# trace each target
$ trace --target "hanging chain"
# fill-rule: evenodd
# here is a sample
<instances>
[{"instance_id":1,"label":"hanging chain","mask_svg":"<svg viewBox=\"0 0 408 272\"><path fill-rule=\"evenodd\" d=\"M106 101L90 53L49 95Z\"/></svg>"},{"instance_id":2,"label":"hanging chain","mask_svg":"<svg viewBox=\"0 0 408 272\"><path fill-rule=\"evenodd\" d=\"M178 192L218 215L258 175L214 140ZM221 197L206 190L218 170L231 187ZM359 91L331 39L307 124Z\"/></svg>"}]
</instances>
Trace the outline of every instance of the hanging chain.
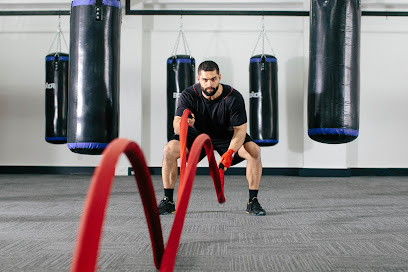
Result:
<instances>
[{"instance_id":1,"label":"hanging chain","mask_svg":"<svg viewBox=\"0 0 408 272\"><path fill-rule=\"evenodd\" d=\"M270 41L267 35L265 33L265 37L267 41L272 52L272 55L275 56L275 54Z\"/></svg>"},{"instance_id":2,"label":"hanging chain","mask_svg":"<svg viewBox=\"0 0 408 272\"><path fill-rule=\"evenodd\" d=\"M269 40L269 39L266 34L264 19L264 16L262 16L262 28L257 40L256 44L254 48L251 56L253 56L257 48L259 42L262 37L262 56L266 55L265 54L265 38L267 42L268 43L273 55L275 55L274 52L274 51Z\"/></svg>"},{"instance_id":3,"label":"hanging chain","mask_svg":"<svg viewBox=\"0 0 408 272\"><path fill-rule=\"evenodd\" d=\"M59 15L58 22L58 28L57 32L58 36L57 43L57 52L61 52L61 18Z\"/></svg>"},{"instance_id":4,"label":"hanging chain","mask_svg":"<svg viewBox=\"0 0 408 272\"><path fill-rule=\"evenodd\" d=\"M251 56L255 55L254 54L260 39L261 38L263 33L261 32L259 36L258 37L255 47L253 50L252 55Z\"/></svg>"},{"instance_id":5,"label":"hanging chain","mask_svg":"<svg viewBox=\"0 0 408 272\"><path fill-rule=\"evenodd\" d=\"M265 35L266 35L265 30L264 20L264 16L262 16L262 56L264 56L264 51Z\"/></svg>"},{"instance_id":6,"label":"hanging chain","mask_svg":"<svg viewBox=\"0 0 408 272\"><path fill-rule=\"evenodd\" d=\"M172 54L173 56L177 54L176 53L179 43L182 29L182 24L180 24L180 30L178 34L175 46L173 48ZM180 20L181 22L181 17Z\"/></svg>"},{"instance_id":7,"label":"hanging chain","mask_svg":"<svg viewBox=\"0 0 408 272\"><path fill-rule=\"evenodd\" d=\"M56 41L57 43L57 52L55 53L61 52L62 48L61 43L61 36L68 51L68 46L63 33L61 29L61 17L59 14L58 21L58 27L57 32L54 37L53 41L48 51L50 53Z\"/></svg>"},{"instance_id":8,"label":"hanging chain","mask_svg":"<svg viewBox=\"0 0 408 272\"><path fill-rule=\"evenodd\" d=\"M181 39L183 40L183 44L184 50L186 55L191 55L191 53L186 37L184 33L183 26L183 19L181 14L180 19L180 28L176 42L175 46L174 47L172 52L172 56L174 56L176 55L180 40Z\"/></svg>"}]
</instances>

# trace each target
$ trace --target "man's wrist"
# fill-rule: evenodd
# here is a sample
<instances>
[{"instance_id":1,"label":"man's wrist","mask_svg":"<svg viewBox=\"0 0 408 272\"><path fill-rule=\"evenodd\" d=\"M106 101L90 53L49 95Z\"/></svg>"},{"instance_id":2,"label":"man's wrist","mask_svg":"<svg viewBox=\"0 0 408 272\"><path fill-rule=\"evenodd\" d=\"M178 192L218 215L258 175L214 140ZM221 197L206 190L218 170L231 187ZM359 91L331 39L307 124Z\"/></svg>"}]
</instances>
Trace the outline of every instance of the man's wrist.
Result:
<instances>
[{"instance_id":1,"label":"man's wrist","mask_svg":"<svg viewBox=\"0 0 408 272\"><path fill-rule=\"evenodd\" d=\"M233 149L229 149L221 156L222 158L221 163L225 166L223 167L229 168L231 165L232 161L232 157L234 153L234 150Z\"/></svg>"}]
</instances>

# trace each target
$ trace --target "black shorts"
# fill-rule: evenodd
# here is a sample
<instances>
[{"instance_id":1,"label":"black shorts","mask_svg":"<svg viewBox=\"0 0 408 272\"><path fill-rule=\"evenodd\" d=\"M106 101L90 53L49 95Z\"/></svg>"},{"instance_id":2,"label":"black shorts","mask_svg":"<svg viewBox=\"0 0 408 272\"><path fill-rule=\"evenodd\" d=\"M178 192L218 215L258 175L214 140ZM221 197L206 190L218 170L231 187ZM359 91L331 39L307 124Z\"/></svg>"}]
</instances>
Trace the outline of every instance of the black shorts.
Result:
<instances>
[{"instance_id":1,"label":"black shorts","mask_svg":"<svg viewBox=\"0 0 408 272\"><path fill-rule=\"evenodd\" d=\"M211 138L212 143L214 150L216 150L221 157L226 151L227 151L230 144L231 138L218 139L216 138ZM201 133L197 133L196 130L193 130L189 127L187 135L187 147L189 151L195 139ZM244 159L239 156L237 152L235 154L232 161L231 166L239 163L243 161ZM252 137L247 134L246 133L246 137L244 141L244 144L248 142L254 141ZM201 161L206 155L205 149L203 148L200 155L199 161ZM169 140L179 140L179 136L180 135L174 134L172 138Z\"/></svg>"}]
</instances>

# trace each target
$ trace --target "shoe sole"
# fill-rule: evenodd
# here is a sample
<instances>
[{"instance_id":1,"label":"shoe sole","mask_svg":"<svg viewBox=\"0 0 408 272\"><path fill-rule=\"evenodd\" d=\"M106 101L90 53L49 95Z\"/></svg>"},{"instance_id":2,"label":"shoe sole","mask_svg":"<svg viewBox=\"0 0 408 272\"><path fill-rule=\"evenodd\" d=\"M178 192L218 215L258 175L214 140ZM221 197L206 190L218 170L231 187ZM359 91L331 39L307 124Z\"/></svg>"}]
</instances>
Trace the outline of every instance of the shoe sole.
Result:
<instances>
[{"instance_id":1,"label":"shoe sole","mask_svg":"<svg viewBox=\"0 0 408 272\"><path fill-rule=\"evenodd\" d=\"M263 212L258 213L258 214L246 211L246 213L251 215L258 216L263 216L267 214Z\"/></svg>"},{"instance_id":2,"label":"shoe sole","mask_svg":"<svg viewBox=\"0 0 408 272\"><path fill-rule=\"evenodd\" d=\"M166 212L159 215L166 215L173 214L176 212L174 211L172 212Z\"/></svg>"}]
</instances>

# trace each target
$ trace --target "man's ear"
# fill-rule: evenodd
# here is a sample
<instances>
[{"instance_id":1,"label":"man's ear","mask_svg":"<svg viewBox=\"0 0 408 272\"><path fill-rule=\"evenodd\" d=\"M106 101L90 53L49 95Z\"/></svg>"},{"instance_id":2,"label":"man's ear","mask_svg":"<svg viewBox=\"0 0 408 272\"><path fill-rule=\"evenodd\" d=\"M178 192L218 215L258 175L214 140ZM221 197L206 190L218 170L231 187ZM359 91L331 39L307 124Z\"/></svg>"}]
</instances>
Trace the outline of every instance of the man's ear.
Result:
<instances>
[{"instance_id":1,"label":"man's ear","mask_svg":"<svg viewBox=\"0 0 408 272\"><path fill-rule=\"evenodd\" d=\"M221 80L221 74L219 74L218 78L219 76L219 80Z\"/></svg>"},{"instance_id":2,"label":"man's ear","mask_svg":"<svg viewBox=\"0 0 408 272\"><path fill-rule=\"evenodd\" d=\"M199 82L199 76L196 77L198 82Z\"/></svg>"}]
</instances>

